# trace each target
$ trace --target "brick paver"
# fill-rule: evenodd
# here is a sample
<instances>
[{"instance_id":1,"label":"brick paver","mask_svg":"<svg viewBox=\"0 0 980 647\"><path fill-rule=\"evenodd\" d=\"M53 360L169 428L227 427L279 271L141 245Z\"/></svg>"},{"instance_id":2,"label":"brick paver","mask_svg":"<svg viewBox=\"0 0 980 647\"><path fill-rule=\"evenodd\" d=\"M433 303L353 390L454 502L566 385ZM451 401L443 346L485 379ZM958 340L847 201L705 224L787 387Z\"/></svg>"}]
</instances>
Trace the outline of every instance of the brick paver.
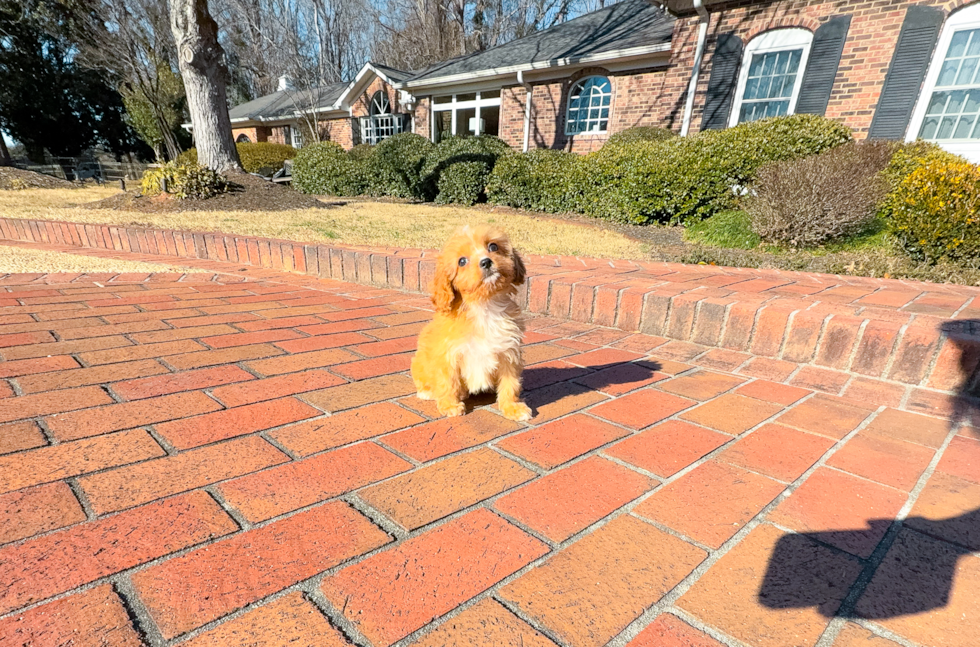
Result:
<instances>
[{"instance_id":1,"label":"brick paver","mask_svg":"<svg viewBox=\"0 0 980 647\"><path fill-rule=\"evenodd\" d=\"M489 396L474 397L464 418L441 419L430 402L417 401L408 371L417 331L432 316L427 301L415 293L197 259L213 275L0 275L0 647L62 645L237 647L248 645L457 645L691 647L881 646L972 647L980 630L980 420L976 399L958 398L932 367L947 361L936 335L918 319L979 311L956 288L821 284L821 277L782 281L753 274L732 297L636 297L637 282L616 290L587 285L538 263L529 298L546 314L561 308L574 320L531 315L526 340L525 398L536 414L526 425L502 419ZM866 320L853 304L908 313L914 321ZM595 303L593 320L634 327L616 330L581 322L572 308ZM692 268L690 279L721 287L734 276ZM764 292L783 289L794 300L761 306ZM810 305L826 289L825 313ZM599 309L607 301L619 308L611 319ZM661 327L637 331L661 312ZM726 312L723 326L701 315Z\"/></svg>"}]
</instances>

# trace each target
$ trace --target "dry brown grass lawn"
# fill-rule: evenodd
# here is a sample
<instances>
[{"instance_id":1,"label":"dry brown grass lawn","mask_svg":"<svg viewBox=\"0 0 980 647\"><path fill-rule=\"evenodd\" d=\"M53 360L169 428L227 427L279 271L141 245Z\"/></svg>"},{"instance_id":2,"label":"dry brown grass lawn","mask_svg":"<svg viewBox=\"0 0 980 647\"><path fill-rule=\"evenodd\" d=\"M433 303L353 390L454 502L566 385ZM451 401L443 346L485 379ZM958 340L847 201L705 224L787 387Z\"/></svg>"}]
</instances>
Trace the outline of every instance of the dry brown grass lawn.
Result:
<instances>
[{"instance_id":1,"label":"dry brown grass lawn","mask_svg":"<svg viewBox=\"0 0 980 647\"><path fill-rule=\"evenodd\" d=\"M103 199L117 193L116 189L91 187L71 190L42 190L0 191L0 216L109 224L139 223L150 226L183 230L211 231L313 242L329 241L354 245L370 245L418 248L438 248L456 229L465 224L488 222L499 226L508 232L518 248L525 253L558 254L604 258L646 258L645 246L620 234L573 223L533 217L505 210L475 209L427 204L404 204L357 201L333 208L272 212L189 212L160 214L79 208L79 204Z\"/></svg>"},{"instance_id":2,"label":"dry brown grass lawn","mask_svg":"<svg viewBox=\"0 0 980 647\"><path fill-rule=\"evenodd\" d=\"M0 275L11 273L58 272L82 272L86 273L117 272L121 273L128 272L171 272L176 271L192 273L206 271L199 269L178 267L167 264L148 263L42 250L15 247L0 244Z\"/></svg>"}]
</instances>

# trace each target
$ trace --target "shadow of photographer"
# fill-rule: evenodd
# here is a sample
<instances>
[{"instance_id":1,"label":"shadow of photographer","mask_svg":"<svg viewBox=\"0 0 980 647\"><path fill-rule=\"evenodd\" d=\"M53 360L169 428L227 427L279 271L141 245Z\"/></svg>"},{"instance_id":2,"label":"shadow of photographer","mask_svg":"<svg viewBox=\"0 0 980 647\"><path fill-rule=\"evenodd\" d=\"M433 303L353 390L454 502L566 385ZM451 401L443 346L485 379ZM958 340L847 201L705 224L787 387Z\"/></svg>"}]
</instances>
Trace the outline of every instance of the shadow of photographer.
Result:
<instances>
[{"instance_id":1,"label":"shadow of photographer","mask_svg":"<svg viewBox=\"0 0 980 647\"><path fill-rule=\"evenodd\" d=\"M963 513L944 518L928 518L920 514L903 519L900 530L893 519L870 519L865 529L848 529L783 535L778 541L770 557L758 595L759 604L774 609L814 608L823 616L879 620L927 612L950 605L955 579L961 559L980 551L980 485L962 481L962 492L954 488L944 494L946 499L928 509ZM980 431L964 426L976 422L980 407L980 320L946 321L941 328L943 336L959 355L960 384L954 396L950 430L964 422L960 433L980 439ZM860 545L870 534L893 541L874 573L870 582L856 603L842 606L839 592L853 585L854 571L836 572L818 557L826 545L844 548ZM937 471L931 479L946 478Z\"/></svg>"}]
</instances>

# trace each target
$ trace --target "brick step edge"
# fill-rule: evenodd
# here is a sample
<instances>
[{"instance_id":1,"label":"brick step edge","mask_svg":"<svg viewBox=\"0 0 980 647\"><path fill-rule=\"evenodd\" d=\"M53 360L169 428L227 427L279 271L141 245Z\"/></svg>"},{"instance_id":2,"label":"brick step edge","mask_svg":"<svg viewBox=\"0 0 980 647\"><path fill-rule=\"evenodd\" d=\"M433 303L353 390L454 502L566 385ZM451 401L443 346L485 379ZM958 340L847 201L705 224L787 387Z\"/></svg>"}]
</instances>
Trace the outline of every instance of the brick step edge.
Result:
<instances>
[{"instance_id":1,"label":"brick step edge","mask_svg":"<svg viewBox=\"0 0 980 647\"><path fill-rule=\"evenodd\" d=\"M546 262L553 257L530 258L528 264L531 276L518 296L522 306L534 313L652 335L838 371L860 376L970 395L980 382L980 326L966 327L966 334L943 334L943 318L899 312L871 310L871 316L854 315L839 307L800 308L798 299L712 298L683 293L672 295L631 281L626 286L613 273L608 281L580 280L554 272L556 268ZM354 247L308 243L220 233L202 233L150 228L8 218L0 218L0 238L13 241L71 246L169 257L226 262L419 293L426 292L435 270L435 252L423 250ZM625 273L651 264L616 260L607 264ZM980 317L980 297L971 306L959 315ZM581 276L582 266L566 270Z\"/></svg>"}]
</instances>

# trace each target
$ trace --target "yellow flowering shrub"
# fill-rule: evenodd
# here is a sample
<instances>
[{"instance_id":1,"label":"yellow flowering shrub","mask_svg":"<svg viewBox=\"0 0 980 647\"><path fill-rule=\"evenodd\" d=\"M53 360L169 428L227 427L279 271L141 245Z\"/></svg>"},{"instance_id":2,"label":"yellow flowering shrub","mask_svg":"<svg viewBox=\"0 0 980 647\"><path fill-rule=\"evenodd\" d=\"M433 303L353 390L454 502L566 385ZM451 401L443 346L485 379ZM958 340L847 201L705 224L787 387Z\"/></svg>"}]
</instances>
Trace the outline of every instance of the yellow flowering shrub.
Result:
<instances>
[{"instance_id":1,"label":"yellow flowering shrub","mask_svg":"<svg viewBox=\"0 0 980 647\"><path fill-rule=\"evenodd\" d=\"M178 161L169 163L159 168L151 168L146 171L141 179L141 195L146 196L158 195L162 189L161 183L164 178L167 182L167 192L179 199L206 199L228 191L229 185L225 178L211 169L194 163Z\"/></svg>"},{"instance_id":2,"label":"yellow flowering shrub","mask_svg":"<svg viewBox=\"0 0 980 647\"><path fill-rule=\"evenodd\" d=\"M892 231L899 244L913 259L934 264L945 260L973 268L980 267L980 167L965 161L940 159L925 162L906 177L889 197Z\"/></svg>"}]
</instances>

